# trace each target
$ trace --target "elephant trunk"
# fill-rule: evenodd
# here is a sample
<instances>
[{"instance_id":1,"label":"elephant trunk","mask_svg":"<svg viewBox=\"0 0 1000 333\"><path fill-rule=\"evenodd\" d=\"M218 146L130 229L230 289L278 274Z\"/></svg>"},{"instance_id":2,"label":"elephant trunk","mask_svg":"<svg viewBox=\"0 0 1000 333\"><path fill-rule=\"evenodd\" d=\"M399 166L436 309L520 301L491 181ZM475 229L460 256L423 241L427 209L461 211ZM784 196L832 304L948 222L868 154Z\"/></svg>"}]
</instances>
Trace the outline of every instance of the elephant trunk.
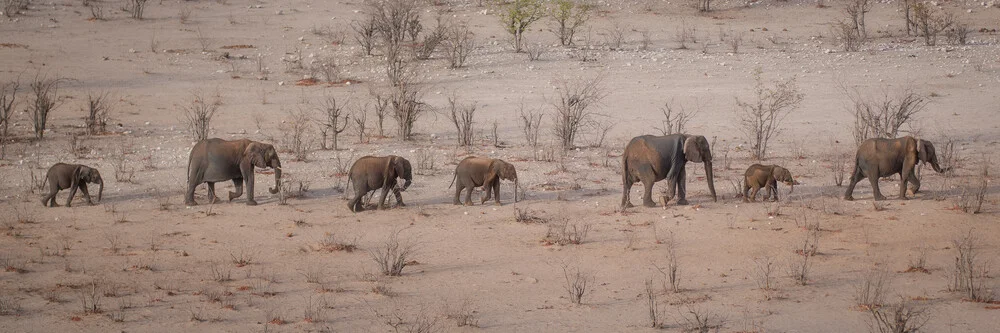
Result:
<instances>
[{"instance_id":1,"label":"elephant trunk","mask_svg":"<svg viewBox=\"0 0 1000 333\"><path fill-rule=\"evenodd\" d=\"M269 188L269 192L272 194L277 194L279 191L281 187L281 177L282 171L280 167L280 166L274 168L275 180L275 187L273 188Z\"/></svg>"},{"instance_id":2,"label":"elephant trunk","mask_svg":"<svg viewBox=\"0 0 1000 333\"><path fill-rule=\"evenodd\" d=\"M715 188L714 183L714 175L712 167L712 163L711 160L705 160L704 164L706 175L706 177L710 193L713 199L713 202L717 202L717 197Z\"/></svg>"},{"instance_id":3,"label":"elephant trunk","mask_svg":"<svg viewBox=\"0 0 1000 333\"><path fill-rule=\"evenodd\" d=\"M943 173L949 171L950 167L945 168L941 168L936 159L931 159L930 163L932 167L935 171L939 173Z\"/></svg>"},{"instance_id":4,"label":"elephant trunk","mask_svg":"<svg viewBox=\"0 0 1000 333\"><path fill-rule=\"evenodd\" d=\"M792 194L794 191L794 187L795 183L794 180L788 183L788 184L790 188L789 194Z\"/></svg>"},{"instance_id":5,"label":"elephant trunk","mask_svg":"<svg viewBox=\"0 0 1000 333\"><path fill-rule=\"evenodd\" d=\"M99 191L97 197L97 201L98 203L101 202L104 186L103 178L97 182L99 185Z\"/></svg>"},{"instance_id":6,"label":"elephant trunk","mask_svg":"<svg viewBox=\"0 0 1000 333\"><path fill-rule=\"evenodd\" d=\"M401 188L400 187L400 191L405 191L411 184L413 179L409 178L408 179L404 179L404 182Z\"/></svg>"},{"instance_id":7,"label":"elephant trunk","mask_svg":"<svg viewBox=\"0 0 1000 333\"><path fill-rule=\"evenodd\" d=\"M517 178L514 178L514 201L515 203L518 202L519 183Z\"/></svg>"}]
</instances>

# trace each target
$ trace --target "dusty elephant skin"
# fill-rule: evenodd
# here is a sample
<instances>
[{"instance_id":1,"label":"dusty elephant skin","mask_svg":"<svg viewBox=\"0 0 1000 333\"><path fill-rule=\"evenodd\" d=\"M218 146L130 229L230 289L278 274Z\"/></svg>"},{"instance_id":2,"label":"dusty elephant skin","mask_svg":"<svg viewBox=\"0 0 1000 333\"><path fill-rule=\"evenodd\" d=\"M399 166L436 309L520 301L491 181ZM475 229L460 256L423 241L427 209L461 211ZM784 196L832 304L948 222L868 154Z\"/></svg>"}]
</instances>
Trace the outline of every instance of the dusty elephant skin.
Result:
<instances>
[{"instance_id":1,"label":"dusty elephant skin","mask_svg":"<svg viewBox=\"0 0 1000 333\"><path fill-rule=\"evenodd\" d=\"M668 180L667 193L663 200L665 204L674 197L676 191L678 205L686 205L686 175L685 166L687 162L703 162L706 170L706 178L713 201L717 201L716 192L714 186L711 151L707 140L704 136L696 135L674 134L665 136L658 136L646 135L633 138L625 148L623 155L622 172L623 181L622 208L632 207L629 197L631 187L635 183L641 181L644 186L643 204L647 207L655 206L652 196L652 190L654 183L664 179Z\"/></svg>"},{"instance_id":2,"label":"dusty elephant skin","mask_svg":"<svg viewBox=\"0 0 1000 333\"><path fill-rule=\"evenodd\" d=\"M404 206L400 192L405 190L412 184L412 169L410 163L407 159L393 155L380 157L365 156L358 159L352 166L348 174L349 182L348 186L354 185L356 195L349 201L348 206L353 212L359 212L364 210L362 199L369 192L382 189L378 204L378 209L385 209L384 205L387 194L391 190L395 197L398 206ZM405 182L401 187L397 188L397 178L402 178Z\"/></svg>"},{"instance_id":3,"label":"dusty elephant skin","mask_svg":"<svg viewBox=\"0 0 1000 333\"><path fill-rule=\"evenodd\" d=\"M194 192L197 186L203 183L208 183L208 198L211 203L217 203L218 199L215 192L215 183L229 180L233 181L236 192L229 192L229 201L242 196L245 181L247 196L247 205L258 205L254 198L254 167L263 168L273 168L275 172L275 187L269 189L270 194L275 194L280 190L281 182L281 164L277 153L273 145L256 142L246 139L228 141L216 138L199 141L191 150L187 171L188 175L188 186L185 198L185 204L191 206L197 205L194 199Z\"/></svg>"},{"instance_id":4,"label":"dusty elephant skin","mask_svg":"<svg viewBox=\"0 0 1000 333\"><path fill-rule=\"evenodd\" d=\"M500 180L510 180L514 181L515 188L514 195L514 201L517 202L518 180L515 167L511 164L505 161L498 159L493 159L470 156L462 160L456 168L452 183L456 188L454 199L454 205L461 205L460 197L463 189L467 191L465 205L469 206L473 205L471 198L473 188L482 186L485 192L481 200L481 205L489 200L491 196L495 196L495 204L501 205L499 192Z\"/></svg>"},{"instance_id":5,"label":"dusty elephant skin","mask_svg":"<svg viewBox=\"0 0 1000 333\"><path fill-rule=\"evenodd\" d=\"M97 202L101 202L104 186L103 180L98 170L84 165L58 163L49 168L45 180L49 185L49 193L42 200L43 206L54 207L60 206L56 202L56 195L60 189L71 189L65 206L71 207L71 203L78 188L81 190L87 203L93 205L94 203L91 199L86 183L90 183L99 184L100 188L97 197Z\"/></svg>"},{"instance_id":6,"label":"dusty elephant skin","mask_svg":"<svg viewBox=\"0 0 1000 333\"><path fill-rule=\"evenodd\" d=\"M854 199L852 195L857 183L865 178L869 178L875 200L885 200L878 186L878 178L899 174L901 180L899 194L900 199L906 200L907 183L913 183L912 193L916 194L920 188L920 181L917 177L915 171L916 164L920 162L929 163L936 172L943 173L949 170L939 166L934 147L931 142L907 136L895 139L869 139L862 142L857 151L854 168L843 199L850 201Z\"/></svg>"},{"instance_id":7,"label":"dusty elephant skin","mask_svg":"<svg viewBox=\"0 0 1000 333\"><path fill-rule=\"evenodd\" d=\"M790 186L790 193L794 192L794 186L799 183L793 179L789 170L780 166L774 165L770 165L752 164L746 171L744 175L744 183L742 193L744 202L754 202L759 191L762 187L765 188L766 192L762 199L775 201L779 200L777 188L777 182L780 181Z\"/></svg>"}]
</instances>

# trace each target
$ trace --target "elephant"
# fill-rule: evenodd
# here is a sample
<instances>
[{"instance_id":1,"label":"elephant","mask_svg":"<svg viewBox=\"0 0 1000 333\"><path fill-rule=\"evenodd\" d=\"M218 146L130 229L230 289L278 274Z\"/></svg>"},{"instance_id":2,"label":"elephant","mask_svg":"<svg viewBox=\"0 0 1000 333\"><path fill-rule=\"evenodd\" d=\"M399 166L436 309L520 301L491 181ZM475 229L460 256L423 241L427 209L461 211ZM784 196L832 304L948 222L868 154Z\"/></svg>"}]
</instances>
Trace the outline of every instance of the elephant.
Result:
<instances>
[{"instance_id":1,"label":"elephant","mask_svg":"<svg viewBox=\"0 0 1000 333\"><path fill-rule=\"evenodd\" d=\"M59 190L70 188L69 196L66 203L66 207L71 207L71 203L78 188L81 190L88 204L93 205L86 183L100 184L99 191L97 197L97 202L101 201L104 186L102 177L97 169L84 165L57 163L48 169L45 181L49 184L49 192L42 200L43 206L54 207L60 206L56 202L56 195Z\"/></svg>"},{"instance_id":2,"label":"elephant","mask_svg":"<svg viewBox=\"0 0 1000 333\"><path fill-rule=\"evenodd\" d=\"M481 200L482 205L492 197L490 196L495 196L496 205L501 205L499 191L501 179L506 180L513 180L515 188L514 195L514 201L517 202L517 197L518 181L515 167L511 164L500 159L493 159L470 156L462 160L456 168L455 175L449 188L457 182L454 200L454 204L461 205L460 196L463 189L467 189L465 205L470 206L473 204L471 200L472 191L476 187L482 186L485 192Z\"/></svg>"},{"instance_id":3,"label":"elephant","mask_svg":"<svg viewBox=\"0 0 1000 333\"><path fill-rule=\"evenodd\" d=\"M708 185L713 201L717 201L712 168L712 156L708 141L704 136L696 135L673 134L664 136L643 135L634 138L626 145L622 158L623 191L621 204L622 208L632 207L629 197L631 187L634 183L642 181L644 186L643 204L648 207L656 206L651 196L654 183L664 179L668 180L667 196L663 197L664 205L677 193L677 205L686 205L686 175L685 166L687 162L703 162L705 169Z\"/></svg>"},{"instance_id":4,"label":"elephant","mask_svg":"<svg viewBox=\"0 0 1000 333\"><path fill-rule=\"evenodd\" d=\"M899 173L901 180L899 195L901 199L906 200L907 183L913 183L912 193L916 194L920 187L920 182L915 173L915 166L920 162L929 163L936 172L941 173L947 172L950 168L943 168L939 166L934 146L928 141L907 136L902 138L890 139L875 138L863 141L859 147L856 155L855 166L843 198L849 201L854 200L852 195L856 184L867 177L871 184L875 200L886 200L878 187L878 178Z\"/></svg>"},{"instance_id":5,"label":"elephant","mask_svg":"<svg viewBox=\"0 0 1000 333\"><path fill-rule=\"evenodd\" d=\"M777 181L781 181L790 186L790 190L789 194L794 191L794 186L799 183L793 179L789 170L780 166L774 165L769 165L753 164L746 170L745 175L742 193L744 202L751 202L756 201L757 192L763 187L767 191L763 198L765 200L771 198L773 193L773 201L778 201ZM747 194L751 188L753 189L751 193Z\"/></svg>"},{"instance_id":6,"label":"elephant","mask_svg":"<svg viewBox=\"0 0 1000 333\"><path fill-rule=\"evenodd\" d=\"M378 209L383 209L386 197L390 190L393 192L398 206L404 206L400 192L405 190L412 184L412 170L410 162L405 158L393 155L380 157L365 156L358 159L352 166L348 174L349 180L348 186L354 185L355 197L349 201L348 206L352 212L359 212L365 210L361 201L366 194L381 188L382 192L378 204ZM405 181L401 187L397 188L397 178L401 178Z\"/></svg>"},{"instance_id":7,"label":"elephant","mask_svg":"<svg viewBox=\"0 0 1000 333\"><path fill-rule=\"evenodd\" d=\"M258 205L254 198L254 168L273 168L275 177L275 187L268 190L272 194L276 194L280 190L282 170L279 157L273 145L242 139L231 141L215 138L198 141L191 150L187 172L188 176L188 186L185 198L185 204L189 206L197 205L194 199L195 188L202 183L208 183L208 198L211 203L217 203L218 199L215 193L215 183L232 179L236 192L229 192L229 201L242 196L245 181L247 195L246 204L251 206Z\"/></svg>"}]
</instances>

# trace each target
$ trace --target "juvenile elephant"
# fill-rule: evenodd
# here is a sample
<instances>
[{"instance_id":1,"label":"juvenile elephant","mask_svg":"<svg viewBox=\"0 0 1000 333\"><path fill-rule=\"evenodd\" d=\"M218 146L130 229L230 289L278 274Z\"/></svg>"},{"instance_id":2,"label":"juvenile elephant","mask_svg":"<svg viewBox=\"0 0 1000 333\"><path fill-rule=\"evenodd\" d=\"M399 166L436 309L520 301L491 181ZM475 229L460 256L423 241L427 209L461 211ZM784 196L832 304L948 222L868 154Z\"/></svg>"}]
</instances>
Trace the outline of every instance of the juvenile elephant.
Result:
<instances>
[{"instance_id":1,"label":"juvenile elephant","mask_svg":"<svg viewBox=\"0 0 1000 333\"><path fill-rule=\"evenodd\" d=\"M875 200L882 200L886 198L881 194L878 184L878 178L898 173L901 178L899 194L901 199L906 199L907 182L914 184L912 190L914 194L918 192L920 187L920 182L915 173L915 165L921 162L929 163L936 172L943 173L951 169L939 167L934 146L928 141L907 137L892 139L868 139L861 143L856 154L855 166L844 196L844 200L853 200L853 191L857 183L867 177L871 184Z\"/></svg>"},{"instance_id":2,"label":"juvenile elephant","mask_svg":"<svg viewBox=\"0 0 1000 333\"><path fill-rule=\"evenodd\" d=\"M402 200L400 191L404 191L412 184L412 170L410 162L402 157L392 155L383 157L367 156L359 158L351 167L348 175L349 179L349 186L354 185L355 195L348 203L349 208L354 212L364 211L364 207L361 201L366 194L381 188L382 192L378 202L378 209L385 209L384 204L388 191L392 191L399 206L405 206ZM397 188L397 178L401 178L405 181L401 187Z\"/></svg>"},{"instance_id":3,"label":"juvenile elephant","mask_svg":"<svg viewBox=\"0 0 1000 333\"><path fill-rule=\"evenodd\" d=\"M280 190L282 173L281 164L277 153L273 145L256 142L246 139L228 141L216 138L199 141L191 150L188 167L188 186L185 198L185 204L189 206L197 205L194 199L194 192L197 186L203 183L208 183L208 198L211 203L217 203L218 199L215 192L215 183L229 180L233 181L236 192L229 192L229 202L243 195L244 181L247 192L247 205L258 205L254 198L254 167L263 168L273 168L275 177L275 187L268 190L272 194L276 194Z\"/></svg>"},{"instance_id":4,"label":"juvenile elephant","mask_svg":"<svg viewBox=\"0 0 1000 333\"><path fill-rule=\"evenodd\" d=\"M665 136L644 135L633 138L625 148L622 158L623 195L621 204L623 208L632 207L629 197L631 188L634 183L641 181L644 186L643 204L648 207L656 206L651 196L654 183L664 179L668 180L668 192L664 200L665 205L677 192L677 205L686 205L686 173L685 166L687 162L703 162L705 169L708 185L713 201L717 200L713 177L711 151L707 140L704 136L696 135L673 134Z\"/></svg>"},{"instance_id":5,"label":"juvenile elephant","mask_svg":"<svg viewBox=\"0 0 1000 333\"><path fill-rule=\"evenodd\" d=\"M491 196L495 196L496 205L501 205L499 192L500 180L513 180L515 188L514 195L514 201L517 202L517 197L518 181L515 167L511 164L505 161L498 159L493 159L470 156L462 160L456 168L452 184L453 186L457 182L454 200L454 204L460 205L460 196L463 189L467 189L465 205L471 206L473 204L471 200L472 191L476 187L482 186L485 193L481 200L481 204L491 199Z\"/></svg>"},{"instance_id":6,"label":"juvenile elephant","mask_svg":"<svg viewBox=\"0 0 1000 333\"><path fill-rule=\"evenodd\" d=\"M755 201L759 190L763 187L767 191L762 200L768 200L773 195L773 201L778 201L777 181L781 181L790 186L790 193L794 192L794 185L799 184L792 177L790 171L782 167L775 165L769 165L753 164L746 170L745 175L742 193L744 202L750 202ZM748 192L752 187L752 191L748 196Z\"/></svg>"},{"instance_id":7,"label":"juvenile elephant","mask_svg":"<svg viewBox=\"0 0 1000 333\"><path fill-rule=\"evenodd\" d=\"M56 202L56 195L59 190L66 189L71 189L66 204L67 207L71 207L71 203L78 188L81 190L88 204L94 205L85 183L90 183L99 184L99 191L97 197L97 202L101 201L103 190L103 180L98 170L84 165L57 163L48 169L45 181L49 184L49 192L42 200L43 206L55 207L59 206Z\"/></svg>"}]
</instances>

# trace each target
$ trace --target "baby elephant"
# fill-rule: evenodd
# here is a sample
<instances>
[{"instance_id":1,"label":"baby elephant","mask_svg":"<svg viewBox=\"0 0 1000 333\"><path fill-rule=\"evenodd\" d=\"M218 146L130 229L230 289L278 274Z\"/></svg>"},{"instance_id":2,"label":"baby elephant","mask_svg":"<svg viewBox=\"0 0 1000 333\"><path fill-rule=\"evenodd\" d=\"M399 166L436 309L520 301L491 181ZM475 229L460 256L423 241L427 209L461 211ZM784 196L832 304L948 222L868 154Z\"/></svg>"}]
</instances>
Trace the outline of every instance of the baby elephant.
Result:
<instances>
[{"instance_id":1,"label":"baby elephant","mask_svg":"<svg viewBox=\"0 0 1000 333\"><path fill-rule=\"evenodd\" d=\"M514 201L517 202L517 192L518 186L516 170L514 166L502 160L476 157L471 156L462 160L457 166L452 183L453 185L457 182L454 200L454 204L459 205L461 193L463 189L467 189L465 205L472 206L471 195L474 187L482 186L485 192L480 203L490 200L491 196L495 196L496 204L500 205L499 195L500 179L513 180L515 186Z\"/></svg>"},{"instance_id":2,"label":"baby elephant","mask_svg":"<svg viewBox=\"0 0 1000 333\"><path fill-rule=\"evenodd\" d=\"M794 187L798 182L794 181L789 171L782 167L775 165L770 165L766 166L758 164L753 164L746 170L743 188L743 202L749 202L756 201L756 196L761 187L765 187L767 192L763 199L766 200L773 194L773 201L778 201L777 182L779 181L783 182L790 186L790 192L794 191ZM748 191L752 188L753 192L748 195Z\"/></svg>"},{"instance_id":3,"label":"baby elephant","mask_svg":"<svg viewBox=\"0 0 1000 333\"><path fill-rule=\"evenodd\" d=\"M59 206L56 202L56 195L59 190L66 189L71 189L66 204L67 207L71 207L71 203L78 188L82 191L88 204L93 205L86 183L90 183L99 184L100 188L97 197L97 202L101 201L103 190L103 180L98 170L84 165L57 163L48 170L45 181L49 184L49 191L51 192L42 199L43 206L55 207Z\"/></svg>"}]
</instances>

